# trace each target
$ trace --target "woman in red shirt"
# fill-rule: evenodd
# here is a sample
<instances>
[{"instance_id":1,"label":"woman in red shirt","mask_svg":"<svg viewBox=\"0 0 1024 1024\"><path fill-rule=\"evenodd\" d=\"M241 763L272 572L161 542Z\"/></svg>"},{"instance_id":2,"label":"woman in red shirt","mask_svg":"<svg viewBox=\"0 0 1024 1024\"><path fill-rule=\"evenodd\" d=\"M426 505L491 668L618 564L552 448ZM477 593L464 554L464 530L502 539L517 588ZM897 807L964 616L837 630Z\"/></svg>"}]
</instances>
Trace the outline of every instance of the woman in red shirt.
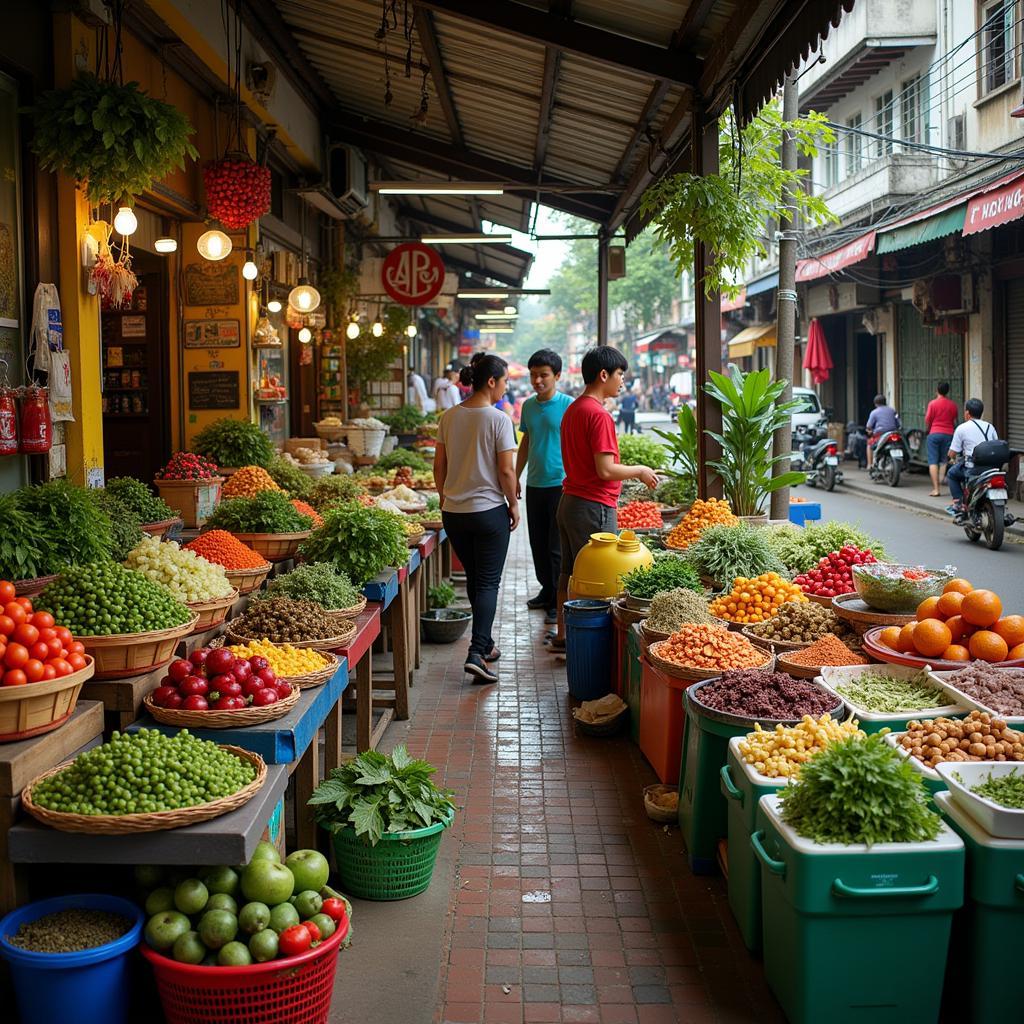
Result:
<instances>
[{"instance_id":1,"label":"woman in red shirt","mask_svg":"<svg viewBox=\"0 0 1024 1024\"><path fill-rule=\"evenodd\" d=\"M932 485L930 496L936 497L940 496L939 485L940 466L945 465L958 417L958 405L948 398L950 386L948 382L942 381L936 385L936 397L927 405L925 421L927 436L926 444L929 469Z\"/></svg>"}]
</instances>

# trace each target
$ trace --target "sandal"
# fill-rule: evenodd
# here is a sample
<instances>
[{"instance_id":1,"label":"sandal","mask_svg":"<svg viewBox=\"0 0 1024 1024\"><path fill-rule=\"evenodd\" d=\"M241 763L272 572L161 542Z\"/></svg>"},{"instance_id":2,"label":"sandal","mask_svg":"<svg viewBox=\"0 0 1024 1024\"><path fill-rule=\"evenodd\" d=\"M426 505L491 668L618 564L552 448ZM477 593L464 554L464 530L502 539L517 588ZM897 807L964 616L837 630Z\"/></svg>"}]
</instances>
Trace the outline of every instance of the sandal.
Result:
<instances>
[{"instance_id":1,"label":"sandal","mask_svg":"<svg viewBox=\"0 0 1024 1024\"><path fill-rule=\"evenodd\" d=\"M552 638L547 642L547 646L550 651L554 653L564 653L566 649L565 641Z\"/></svg>"}]
</instances>

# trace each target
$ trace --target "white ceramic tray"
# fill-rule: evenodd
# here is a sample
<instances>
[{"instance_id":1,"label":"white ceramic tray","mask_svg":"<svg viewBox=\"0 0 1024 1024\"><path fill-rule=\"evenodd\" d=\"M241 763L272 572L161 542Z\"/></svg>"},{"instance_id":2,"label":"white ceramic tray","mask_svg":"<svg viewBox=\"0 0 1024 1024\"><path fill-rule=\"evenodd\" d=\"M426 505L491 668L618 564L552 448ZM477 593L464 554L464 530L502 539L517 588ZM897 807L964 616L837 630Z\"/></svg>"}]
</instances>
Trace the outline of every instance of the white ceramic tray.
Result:
<instances>
[{"instance_id":1,"label":"white ceramic tray","mask_svg":"<svg viewBox=\"0 0 1024 1024\"><path fill-rule=\"evenodd\" d=\"M972 787L987 780L990 775L996 777L1016 773L1018 777L1024 777L1024 762L997 762L955 762L938 764L936 770L947 785L953 801L975 820L990 836L1006 839L1024 839L1024 809L1017 810L1006 807L970 791Z\"/></svg>"},{"instance_id":2,"label":"white ceramic tray","mask_svg":"<svg viewBox=\"0 0 1024 1024\"><path fill-rule=\"evenodd\" d=\"M889 712L869 711L837 690L836 686L845 684L863 675L881 675L902 679L911 679L922 674L922 670L915 667L879 664L859 666L824 667L817 681L829 692L844 702L858 720L867 722L888 721L909 721L919 719L963 715L971 709L961 699L947 700L949 691L934 679L929 678L946 702L932 707L900 712Z\"/></svg>"}]
</instances>

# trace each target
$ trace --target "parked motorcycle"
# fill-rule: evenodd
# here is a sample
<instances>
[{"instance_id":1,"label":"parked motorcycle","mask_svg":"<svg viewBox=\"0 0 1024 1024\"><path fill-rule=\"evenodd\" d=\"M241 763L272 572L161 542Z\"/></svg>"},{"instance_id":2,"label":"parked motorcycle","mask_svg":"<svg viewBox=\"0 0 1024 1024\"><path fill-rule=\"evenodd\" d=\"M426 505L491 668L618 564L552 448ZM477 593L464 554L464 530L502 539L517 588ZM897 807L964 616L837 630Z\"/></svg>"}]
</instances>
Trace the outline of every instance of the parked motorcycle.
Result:
<instances>
[{"instance_id":1,"label":"parked motorcycle","mask_svg":"<svg viewBox=\"0 0 1024 1024\"><path fill-rule=\"evenodd\" d=\"M831 493L836 483L842 483L843 475L839 465L839 442L826 436L828 426L823 422L811 427L799 425L793 433L794 456L792 460L792 469L805 472L807 485L814 488L819 485ZM802 449L809 445L806 456Z\"/></svg>"},{"instance_id":2,"label":"parked motorcycle","mask_svg":"<svg viewBox=\"0 0 1024 1024\"><path fill-rule=\"evenodd\" d=\"M968 473L964 484L963 511L956 516L955 523L963 528L969 540L975 542L984 536L987 547L992 550L998 550L1003 542L1005 527L1013 524L1017 520L1007 509L1008 492L1005 467L1010 457L1009 443L1005 441L989 441L976 446L972 454L973 467Z\"/></svg>"},{"instance_id":3,"label":"parked motorcycle","mask_svg":"<svg viewBox=\"0 0 1024 1024\"><path fill-rule=\"evenodd\" d=\"M869 473L872 480L886 483L893 487L898 486L902 471L909 463L910 452L902 430L891 430L883 432L873 447L873 458Z\"/></svg>"}]
</instances>

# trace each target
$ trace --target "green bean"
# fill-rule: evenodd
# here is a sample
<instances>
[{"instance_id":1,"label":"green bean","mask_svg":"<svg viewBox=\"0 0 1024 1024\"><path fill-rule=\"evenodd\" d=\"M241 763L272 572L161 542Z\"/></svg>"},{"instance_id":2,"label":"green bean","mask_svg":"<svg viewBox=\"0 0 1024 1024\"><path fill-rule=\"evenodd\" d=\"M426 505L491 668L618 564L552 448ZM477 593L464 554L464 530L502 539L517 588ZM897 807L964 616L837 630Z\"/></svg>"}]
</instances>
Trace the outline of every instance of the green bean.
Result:
<instances>
[{"instance_id":1,"label":"green bean","mask_svg":"<svg viewBox=\"0 0 1024 1024\"><path fill-rule=\"evenodd\" d=\"M1024 776L1018 776L1016 768L1003 776L994 776L991 772L985 781L970 788L972 792L1010 809L1024 809Z\"/></svg>"},{"instance_id":2,"label":"green bean","mask_svg":"<svg viewBox=\"0 0 1024 1024\"><path fill-rule=\"evenodd\" d=\"M908 712L943 706L947 701L940 691L929 682L925 674L921 673L909 680L881 674L861 674L856 680L833 687L839 694L866 711L886 713Z\"/></svg>"}]
</instances>

